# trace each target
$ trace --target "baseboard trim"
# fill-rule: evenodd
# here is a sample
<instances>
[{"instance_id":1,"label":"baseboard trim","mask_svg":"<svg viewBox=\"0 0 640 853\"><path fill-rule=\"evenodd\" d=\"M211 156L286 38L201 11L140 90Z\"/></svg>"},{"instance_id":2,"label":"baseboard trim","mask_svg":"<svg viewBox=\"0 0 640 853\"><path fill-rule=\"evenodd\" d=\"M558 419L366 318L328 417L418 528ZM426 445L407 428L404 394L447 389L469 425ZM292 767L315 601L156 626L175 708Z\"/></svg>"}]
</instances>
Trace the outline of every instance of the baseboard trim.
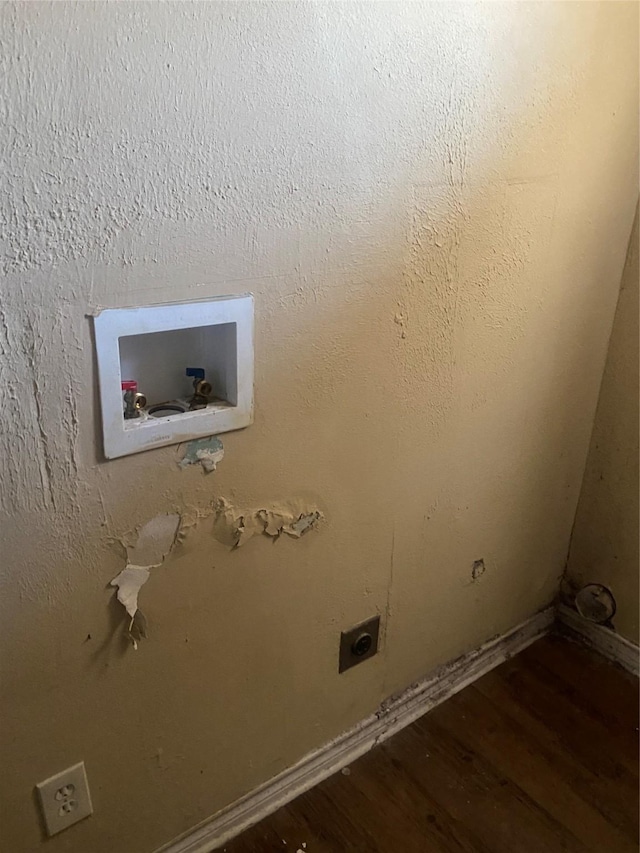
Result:
<instances>
[{"instance_id":1,"label":"baseboard trim","mask_svg":"<svg viewBox=\"0 0 640 853\"><path fill-rule=\"evenodd\" d=\"M530 618L512 630L487 642L478 648L440 667L425 679L383 702L376 712L339 737L305 757L299 762L223 810L161 848L155 853L209 853L349 764L494 668L551 631L555 618L554 607L550 607Z\"/></svg>"},{"instance_id":2,"label":"baseboard trim","mask_svg":"<svg viewBox=\"0 0 640 853\"><path fill-rule=\"evenodd\" d=\"M633 643L614 631L601 625L595 624L584 619L573 609L565 605L559 605L557 609L557 626L559 631L570 636L572 635L583 643L636 676L640 676L640 648Z\"/></svg>"}]
</instances>

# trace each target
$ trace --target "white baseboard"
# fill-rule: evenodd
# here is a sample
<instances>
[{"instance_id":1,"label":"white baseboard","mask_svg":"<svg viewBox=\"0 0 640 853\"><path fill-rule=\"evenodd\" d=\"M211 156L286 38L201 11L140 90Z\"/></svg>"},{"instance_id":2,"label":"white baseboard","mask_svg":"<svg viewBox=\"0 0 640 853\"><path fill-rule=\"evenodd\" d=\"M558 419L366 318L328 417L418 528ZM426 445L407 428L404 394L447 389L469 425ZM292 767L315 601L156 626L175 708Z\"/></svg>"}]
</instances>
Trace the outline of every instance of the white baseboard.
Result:
<instances>
[{"instance_id":1,"label":"white baseboard","mask_svg":"<svg viewBox=\"0 0 640 853\"><path fill-rule=\"evenodd\" d=\"M358 758L503 662L518 653L551 630L555 617L554 607L549 607L508 632L439 668L427 678L383 702L378 711L336 739L308 755L296 764L160 849L155 853L209 853Z\"/></svg>"},{"instance_id":2,"label":"white baseboard","mask_svg":"<svg viewBox=\"0 0 640 853\"><path fill-rule=\"evenodd\" d=\"M576 611L565 605L559 605L557 612L557 620L560 631L577 636L583 643L610 660L615 662L636 676L640 675L640 647L608 628L588 621L581 617Z\"/></svg>"}]
</instances>

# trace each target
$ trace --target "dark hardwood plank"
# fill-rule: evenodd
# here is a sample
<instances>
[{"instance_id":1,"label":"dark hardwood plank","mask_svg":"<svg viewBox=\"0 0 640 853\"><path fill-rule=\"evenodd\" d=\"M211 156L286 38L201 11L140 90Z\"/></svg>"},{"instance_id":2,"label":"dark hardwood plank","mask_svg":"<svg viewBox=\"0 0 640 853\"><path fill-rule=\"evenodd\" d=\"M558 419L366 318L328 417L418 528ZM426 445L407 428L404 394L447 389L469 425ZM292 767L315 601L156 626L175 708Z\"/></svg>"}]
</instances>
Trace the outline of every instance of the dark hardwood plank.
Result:
<instances>
[{"instance_id":1,"label":"dark hardwood plank","mask_svg":"<svg viewBox=\"0 0 640 853\"><path fill-rule=\"evenodd\" d=\"M563 824L590 852L601 853L614 840L619 853L637 853L637 846L579 794L572 783L577 767L571 768L572 777L556 772L557 764L553 754L541 744L532 729L515 720L491 702L480 691L472 687L450 700L457 712L444 715L432 722L472 744L475 751L499 773L507 780L515 784L533 801L559 823Z\"/></svg>"},{"instance_id":2,"label":"dark hardwood plank","mask_svg":"<svg viewBox=\"0 0 640 853\"><path fill-rule=\"evenodd\" d=\"M492 853L538 853L542 850L562 850L568 853L585 853L586 849L572 834L543 810L512 781L499 773L470 746L433 720L428 725L422 719L406 737L390 740L387 748L396 754L407 770L411 767L413 782L418 774L431 794L449 814L479 836ZM412 760L419 746L426 747L429 757L423 764L422 773ZM475 723L471 720L462 719L462 723L469 731Z\"/></svg>"},{"instance_id":3,"label":"dark hardwood plank","mask_svg":"<svg viewBox=\"0 0 640 853\"><path fill-rule=\"evenodd\" d=\"M536 682L525 661L519 662L518 669L512 660L474 685L498 707L528 730L538 743L538 748L554 767L554 773L564 776L584 800L627 836L635 840L638 832L637 806L638 786L637 766L634 773L621 764L630 758L612 746L606 728L585 726L582 710L576 704L574 713L561 706L561 695L543 690L540 681Z\"/></svg>"},{"instance_id":4,"label":"dark hardwood plank","mask_svg":"<svg viewBox=\"0 0 640 853\"><path fill-rule=\"evenodd\" d=\"M353 764L348 775L336 774L225 846L226 853L268 853L272 851L315 853L596 853L633 853L638 851L638 681L585 648L551 636L536 643Z\"/></svg>"},{"instance_id":5,"label":"dark hardwood plank","mask_svg":"<svg viewBox=\"0 0 640 853\"><path fill-rule=\"evenodd\" d=\"M627 733L631 744L637 737L637 731L640 701L637 679L629 673L611 664L608 660L581 646L560 637L551 636L529 647L520 656L523 663L537 662L560 679L569 693L593 715L620 733Z\"/></svg>"}]
</instances>

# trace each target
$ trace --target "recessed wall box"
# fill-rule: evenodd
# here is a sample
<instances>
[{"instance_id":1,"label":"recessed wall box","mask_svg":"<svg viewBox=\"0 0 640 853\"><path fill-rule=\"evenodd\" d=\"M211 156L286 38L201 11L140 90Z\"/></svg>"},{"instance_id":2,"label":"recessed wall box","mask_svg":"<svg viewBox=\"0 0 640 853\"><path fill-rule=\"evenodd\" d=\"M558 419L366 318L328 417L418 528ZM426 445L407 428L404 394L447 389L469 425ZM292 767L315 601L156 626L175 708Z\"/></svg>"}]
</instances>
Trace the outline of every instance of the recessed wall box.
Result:
<instances>
[{"instance_id":1,"label":"recessed wall box","mask_svg":"<svg viewBox=\"0 0 640 853\"><path fill-rule=\"evenodd\" d=\"M245 427L252 423L254 362L253 323L253 296L245 295L192 302L123 309L106 309L94 317L94 324L105 456L110 459L146 450ZM122 383L128 389L135 382L145 404L133 418L130 405L126 417ZM200 383L194 393L194 366Z\"/></svg>"}]
</instances>

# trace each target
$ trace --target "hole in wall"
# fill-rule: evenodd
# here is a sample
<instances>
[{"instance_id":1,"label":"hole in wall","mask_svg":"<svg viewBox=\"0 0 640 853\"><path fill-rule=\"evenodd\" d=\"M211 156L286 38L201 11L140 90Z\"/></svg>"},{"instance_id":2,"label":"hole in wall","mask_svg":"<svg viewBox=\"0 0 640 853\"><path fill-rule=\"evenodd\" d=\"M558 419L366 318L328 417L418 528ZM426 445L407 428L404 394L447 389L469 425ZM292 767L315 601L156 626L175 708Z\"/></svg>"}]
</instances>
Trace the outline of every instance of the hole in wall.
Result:
<instances>
[{"instance_id":1,"label":"hole in wall","mask_svg":"<svg viewBox=\"0 0 640 853\"><path fill-rule=\"evenodd\" d=\"M471 574L474 581L478 579L485 573L486 569L485 563L483 559L480 559L473 562L472 570Z\"/></svg>"}]
</instances>

